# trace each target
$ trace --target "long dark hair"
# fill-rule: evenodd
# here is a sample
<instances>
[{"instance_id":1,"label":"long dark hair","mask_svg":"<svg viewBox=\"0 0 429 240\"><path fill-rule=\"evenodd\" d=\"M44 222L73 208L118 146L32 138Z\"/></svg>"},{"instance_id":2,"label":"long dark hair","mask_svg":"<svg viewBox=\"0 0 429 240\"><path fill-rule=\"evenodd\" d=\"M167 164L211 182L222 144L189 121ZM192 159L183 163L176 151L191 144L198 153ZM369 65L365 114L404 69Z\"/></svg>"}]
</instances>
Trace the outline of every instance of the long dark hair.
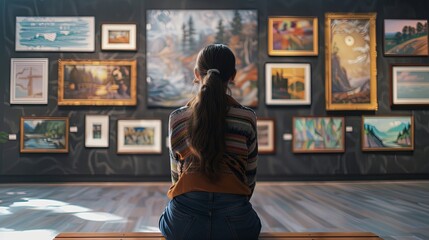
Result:
<instances>
[{"instance_id":1,"label":"long dark hair","mask_svg":"<svg viewBox=\"0 0 429 240\"><path fill-rule=\"evenodd\" d=\"M235 65L235 57L233 53L227 46L220 44L214 44L206 47L201 50L198 55L195 71L201 76L200 90L197 95L191 101L189 105L192 114L190 118L188 128L190 139L190 146L193 158L198 161L201 171L212 181L217 179L226 146L225 143L226 119L226 115L229 109L227 92L228 86L228 81L234 77L236 72Z\"/></svg>"}]
</instances>

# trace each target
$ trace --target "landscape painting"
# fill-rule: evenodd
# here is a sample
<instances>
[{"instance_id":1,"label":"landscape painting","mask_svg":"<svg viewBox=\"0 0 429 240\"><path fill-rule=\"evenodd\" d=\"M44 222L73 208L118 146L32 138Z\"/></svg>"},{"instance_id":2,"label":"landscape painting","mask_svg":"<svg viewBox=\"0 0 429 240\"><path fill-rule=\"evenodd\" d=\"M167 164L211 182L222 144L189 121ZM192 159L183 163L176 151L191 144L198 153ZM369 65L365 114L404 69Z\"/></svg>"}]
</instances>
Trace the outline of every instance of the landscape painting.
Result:
<instances>
[{"instance_id":1,"label":"landscape painting","mask_svg":"<svg viewBox=\"0 0 429 240\"><path fill-rule=\"evenodd\" d=\"M67 117L21 117L20 142L20 153L64 153L68 152L68 133L69 121Z\"/></svg>"},{"instance_id":2,"label":"landscape painting","mask_svg":"<svg viewBox=\"0 0 429 240\"><path fill-rule=\"evenodd\" d=\"M68 52L93 52L95 49L94 17L16 17L16 37L15 41L16 45L16 51L45 51Z\"/></svg>"},{"instance_id":3,"label":"landscape painting","mask_svg":"<svg viewBox=\"0 0 429 240\"><path fill-rule=\"evenodd\" d=\"M318 56L318 21L316 17L270 17L268 27L268 53L272 56Z\"/></svg>"},{"instance_id":4,"label":"landscape painting","mask_svg":"<svg viewBox=\"0 0 429 240\"><path fill-rule=\"evenodd\" d=\"M293 136L292 149L294 153L311 153L334 152L344 152L345 147L344 138L344 117L295 117L293 120Z\"/></svg>"},{"instance_id":5,"label":"landscape painting","mask_svg":"<svg viewBox=\"0 0 429 240\"><path fill-rule=\"evenodd\" d=\"M393 19L385 19L384 22L384 54L387 56L428 56L428 21L423 19L419 20Z\"/></svg>"},{"instance_id":6,"label":"landscape painting","mask_svg":"<svg viewBox=\"0 0 429 240\"><path fill-rule=\"evenodd\" d=\"M362 119L362 151L410 151L414 149L414 129L413 116L364 116Z\"/></svg>"},{"instance_id":7,"label":"landscape painting","mask_svg":"<svg viewBox=\"0 0 429 240\"><path fill-rule=\"evenodd\" d=\"M311 73L310 64L302 63L266 63L266 105L307 105L311 104Z\"/></svg>"},{"instance_id":8,"label":"landscape painting","mask_svg":"<svg viewBox=\"0 0 429 240\"><path fill-rule=\"evenodd\" d=\"M136 105L137 101L136 94L136 60L59 60L59 78L58 105Z\"/></svg>"},{"instance_id":9,"label":"landscape painting","mask_svg":"<svg viewBox=\"0 0 429 240\"><path fill-rule=\"evenodd\" d=\"M10 104L48 104L48 58L12 58L11 61L10 100Z\"/></svg>"},{"instance_id":10,"label":"landscape painting","mask_svg":"<svg viewBox=\"0 0 429 240\"><path fill-rule=\"evenodd\" d=\"M376 110L378 106L377 103L376 67L375 14L326 14L326 40L327 44L326 59L326 78L327 110Z\"/></svg>"},{"instance_id":11,"label":"landscape painting","mask_svg":"<svg viewBox=\"0 0 429 240\"><path fill-rule=\"evenodd\" d=\"M234 81L234 85L230 87L233 96L240 104L248 106L257 106L258 102L258 70L257 57L258 53L257 16L257 10L147 10L147 72L148 94L148 107L176 107L185 105L197 92L197 87L193 84L195 63L198 52L204 47L210 44L219 43L228 45L236 57L236 64L237 74Z\"/></svg>"},{"instance_id":12,"label":"landscape painting","mask_svg":"<svg viewBox=\"0 0 429 240\"><path fill-rule=\"evenodd\" d=\"M393 105L429 105L429 65L392 65L392 89L393 93L392 102Z\"/></svg>"},{"instance_id":13,"label":"landscape painting","mask_svg":"<svg viewBox=\"0 0 429 240\"><path fill-rule=\"evenodd\" d=\"M271 154L275 153L276 142L275 139L275 120L271 118L270 119L266 118L258 118L257 122L257 126L258 148L258 153L261 154Z\"/></svg>"},{"instance_id":14,"label":"landscape painting","mask_svg":"<svg viewBox=\"0 0 429 240\"><path fill-rule=\"evenodd\" d=\"M101 29L101 49L104 50L134 51L137 50L137 24L102 24Z\"/></svg>"},{"instance_id":15,"label":"landscape painting","mask_svg":"<svg viewBox=\"0 0 429 240\"><path fill-rule=\"evenodd\" d=\"M161 153L161 120L118 120L118 148L117 152L127 154L138 154Z\"/></svg>"}]
</instances>

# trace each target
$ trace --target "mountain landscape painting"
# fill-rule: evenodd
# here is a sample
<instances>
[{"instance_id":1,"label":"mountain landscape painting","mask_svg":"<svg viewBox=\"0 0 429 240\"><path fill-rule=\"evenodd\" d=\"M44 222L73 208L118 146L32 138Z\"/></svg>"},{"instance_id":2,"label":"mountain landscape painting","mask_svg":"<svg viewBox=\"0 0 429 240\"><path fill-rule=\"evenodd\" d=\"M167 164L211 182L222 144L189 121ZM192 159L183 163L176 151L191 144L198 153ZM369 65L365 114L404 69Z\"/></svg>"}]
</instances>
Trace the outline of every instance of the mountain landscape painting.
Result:
<instances>
[{"instance_id":1,"label":"mountain landscape painting","mask_svg":"<svg viewBox=\"0 0 429 240\"><path fill-rule=\"evenodd\" d=\"M416 20L406 19L402 20L398 19L386 19L384 22L384 51L385 55L394 56L428 56L428 20Z\"/></svg>"},{"instance_id":2,"label":"mountain landscape painting","mask_svg":"<svg viewBox=\"0 0 429 240\"><path fill-rule=\"evenodd\" d=\"M327 152L343 152L345 148L344 139L344 118L340 117L297 117L293 119L293 153L304 153Z\"/></svg>"},{"instance_id":3,"label":"mountain landscape painting","mask_svg":"<svg viewBox=\"0 0 429 240\"><path fill-rule=\"evenodd\" d=\"M257 10L148 10L147 15L147 72L148 94L148 107L176 107L185 105L197 91L197 87L193 83L194 77L193 73L198 52L204 47L210 44L219 43L228 45L235 55L237 74L234 81L234 85L230 87L233 96L242 104L248 106L257 106L258 100L257 45Z\"/></svg>"},{"instance_id":4,"label":"mountain landscape painting","mask_svg":"<svg viewBox=\"0 0 429 240\"><path fill-rule=\"evenodd\" d=\"M413 150L414 146L414 133L413 116L390 116L384 117L370 116L372 117L367 116L362 118L362 151L388 151L409 150Z\"/></svg>"}]
</instances>

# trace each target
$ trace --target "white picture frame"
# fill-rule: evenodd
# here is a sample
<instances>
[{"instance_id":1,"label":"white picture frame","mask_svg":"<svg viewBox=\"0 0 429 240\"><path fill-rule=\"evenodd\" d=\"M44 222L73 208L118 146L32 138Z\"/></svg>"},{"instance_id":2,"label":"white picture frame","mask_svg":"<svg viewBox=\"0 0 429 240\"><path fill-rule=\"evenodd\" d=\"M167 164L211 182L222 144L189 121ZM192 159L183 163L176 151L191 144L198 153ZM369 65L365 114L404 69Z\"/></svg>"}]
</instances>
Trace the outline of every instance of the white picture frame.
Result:
<instances>
[{"instance_id":1,"label":"white picture frame","mask_svg":"<svg viewBox=\"0 0 429 240\"><path fill-rule=\"evenodd\" d=\"M11 58L10 85L10 104L48 104L48 66L49 62L47 58Z\"/></svg>"},{"instance_id":2,"label":"white picture frame","mask_svg":"<svg viewBox=\"0 0 429 240\"><path fill-rule=\"evenodd\" d=\"M308 63L266 63L265 67L266 97L266 105L311 105L311 65ZM281 88L281 84L287 84L288 88ZM293 82L291 83L289 78L293 78Z\"/></svg>"},{"instance_id":3,"label":"white picture frame","mask_svg":"<svg viewBox=\"0 0 429 240\"><path fill-rule=\"evenodd\" d=\"M109 148L109 115L85 115L85 147L90 148Z\"/></svg>"},{"instance_id":4,"label":"white picture frame","mask_svg":"<svg viewBox=\"0 0 429 240\"><path fill-rule=\"evenodd\" d=\"M118 24L112 23L114 24L101 24L101 50L109 50L132 51L137 51L137 24Z\"/></svg>"},{"instance_id":5,"label":"white picture frame","mask_svg":"<svg viewBox=\"0 0 429 240\"><path fill-rule=\"evenodd\" d=\"M125 119L117 121L117 154L162 154L162 121L159 119Z\"/></svg>"}]
</instances>

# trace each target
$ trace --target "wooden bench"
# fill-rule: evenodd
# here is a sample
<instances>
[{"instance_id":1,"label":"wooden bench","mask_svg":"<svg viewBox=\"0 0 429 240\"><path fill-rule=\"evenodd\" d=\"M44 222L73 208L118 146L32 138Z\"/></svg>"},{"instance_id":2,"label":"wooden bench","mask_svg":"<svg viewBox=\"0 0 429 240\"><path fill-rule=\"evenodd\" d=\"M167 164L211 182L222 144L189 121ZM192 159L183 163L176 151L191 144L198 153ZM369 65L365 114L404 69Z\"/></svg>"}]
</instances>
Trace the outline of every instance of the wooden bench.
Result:
<instances>
[{"instance_id":1,"label":"wooden bench","mask_svg":"<svg viewBox=\"0 0 429 240\"><path fill-rule=\"evenodd\" d=\"M382 240L381 238L372 233L362 232L322 232L324 233L310 232L297 233L287 232L264 232L266 233L261 233L259 239L262 240L284 239L287 240ZM136 232L134 233L59 233L54 240L125 240L165 240L161 233L155 232Z\"/></svg>"}]
</instances>

